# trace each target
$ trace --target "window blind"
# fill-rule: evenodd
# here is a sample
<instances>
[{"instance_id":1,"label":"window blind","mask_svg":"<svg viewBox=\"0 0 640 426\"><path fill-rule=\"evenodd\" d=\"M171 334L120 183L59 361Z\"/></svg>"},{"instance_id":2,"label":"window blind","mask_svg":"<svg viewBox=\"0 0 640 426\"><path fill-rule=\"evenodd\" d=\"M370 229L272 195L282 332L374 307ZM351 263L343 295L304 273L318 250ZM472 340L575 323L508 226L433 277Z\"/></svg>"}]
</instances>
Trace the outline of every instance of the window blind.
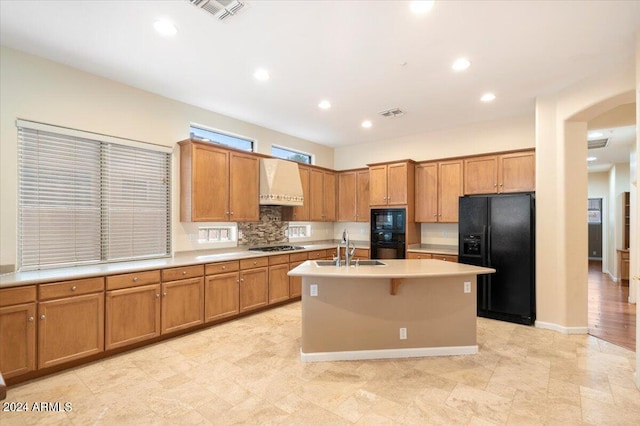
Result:
<instances>
[{"instance_id":1,"label":"window blind","mask_svg":"<svg viewBox=\"0 0 640 426\"><path fill-rule=\"evenodd\" d=\"M47 131L54 126L30 128L18 123L19 152L18 261L20 270L26 270L165 256L170 255L170 183L171 161L170 153L140 147L140 143L126 145L98 140L73 135L61 128L61 133Z\"/></svg>"}]
</instances>

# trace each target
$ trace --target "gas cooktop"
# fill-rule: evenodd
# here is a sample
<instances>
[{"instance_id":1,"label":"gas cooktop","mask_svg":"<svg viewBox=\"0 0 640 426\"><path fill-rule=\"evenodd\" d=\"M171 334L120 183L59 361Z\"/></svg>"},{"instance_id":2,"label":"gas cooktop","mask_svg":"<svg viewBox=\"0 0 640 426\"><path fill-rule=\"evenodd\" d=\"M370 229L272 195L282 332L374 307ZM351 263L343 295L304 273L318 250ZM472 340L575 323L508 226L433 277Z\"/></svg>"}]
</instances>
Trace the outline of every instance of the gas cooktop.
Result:
<instances>
[{"instance_id":1,"label":"gas cooktop","mask_svg":"<svg viewBox=\"0 0 640 426\"><path fill-rule=\"evenodd\" d=\"M259 247L249 248L249 251L266 252L292 251L293 250L302 250L305 248L301 246L285 245L278 245L280 246L275 246Z\"/></svg>"}]
</instances>

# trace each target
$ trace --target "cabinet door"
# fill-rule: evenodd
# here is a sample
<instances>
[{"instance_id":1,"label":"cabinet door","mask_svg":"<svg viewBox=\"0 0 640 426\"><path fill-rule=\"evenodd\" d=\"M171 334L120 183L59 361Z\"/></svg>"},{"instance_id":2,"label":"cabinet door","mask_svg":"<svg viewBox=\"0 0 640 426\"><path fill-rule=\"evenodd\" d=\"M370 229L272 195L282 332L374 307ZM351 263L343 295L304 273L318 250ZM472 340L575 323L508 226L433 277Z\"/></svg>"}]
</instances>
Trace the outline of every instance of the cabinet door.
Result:
<instances>
[{"instance_id":1,"label":"cabinet door","mask_svg":"<svg viewBox=\"0 0 640 426\"><path fill-rule=\"evenodd\" d=\"M345 172L338 174L338 221L347 222L355 222L357 218L356 213L356 172Z\"/></svg>"},{"instance_id":2,"label":"cabinet door","mask_svg":"<svg viewBox=\"0 0 640 426\"><path fill-rule=\"evenodd\" d=\"M323 201L324 221L332 222L336 221L336 191L337 193L336 177L335 173L329 172L324 172L323 181Z\"/></svg>"},{"instance_id":3,"label":"cabinet door","mask_svg":"<svg viewBox=\"0 0 640 426\"><path fill-rule=\"evenodd\" d=\"M497 193L498 171L498 161L497 156L486 156L484 157L477 157L464 160L464 195Z\"/></svg>"},{"instance_id":4,"label":"cabinet door","mask_svg":"<svg viewBox=\"0 0 640 426\"><path fill-rule=\"evenodd\" d=\"M290 298L295 298L301 296L301 289L302 277L298 276L290 276L289 279L289 294ZM290 263L289 270L291 270L305 262L300 260L299 262L294 262Z\"/></svg>"},{"instance_id":5,"label":"cabinet door","mask_svg":"<svg viewBox=\"0 0 640 426\"><path fill-rule=\"evenodd\" d=\"M192 327L203 323L204 309L204 282L203 278L194 278L190 279L168 282L162 284L162 316L161 321L162 329L161 333L164 334L183 329Z\"/></svg>"},{"instance_id":6,"label":"cabinet door","mask_svg":"<svg viewBox=\"0 0 640 426\"><path fill-rule=\"evenodd\" d=\"M241 271L240 276L240 312L244 312L268 305L268 272L267 268L259 268Z\"/></svg>"},{"instance_id":7,"label":"cabinet door","mask_svg":"<svg viewBox=\"0 0 640 426\"><path fill-rule=\"evenodd\" d=\"M438 190L439 197L438 214L438 222L446 222L457 223L459 214L459 197L463 195L463 165L461 160L456 161L444 162L439 163Z\"/></svg>"},{"instance_id":8,"label":"cabinet door","mask_svg":"<svg viewBox=\"0 0 640 426\"><path fill-rule=\"evenodd\" d=\"M388 164L387 189L387 205L406 205L408 201L407 191L408 187L408 165L405 163Z\"/></svg>"},{"instance_id":9,"label":"cabinet door","mask_svg":"<svg viewBox=\"0 0 640 426\"><path fill-rule=\"evenodd\" d=\"M289 278L287 274L289 270L289 263L286 264L282 264L269 267L269 276L268 280L269 284L268 299L270 304L275 303L289 299Z\"/></svg>"},{"instance_id":10,"label":"cabinet door","mask_svg":"<svg viewBox=\"0 0 640 426\"><path fill-rule=\"evenodd\" d=\"M324 200L324 178L323 180L324 173L320 170L310 169L310 199L309 206L310 210L309 214L310 216L309 221L324 221L324 208L323 204Z\"/></svg>"},{"instance_id":11,"label":"cabinet door","mask_svg":"<svg viewBox=\"0 0 640 426\"><path fill-rule=\"evenodd\" d=\"M520 192L535 191L535 156L534 152L529 151L502 155L499 158L500 162L499 167L499 186L498 191L501 193Z\"/></svg>"},{"instance_id":12,"label":"cabinet door","mask_svg":"<svg viewBox=\"0 0 640 426\"><path fill-rule=\"evenodd\" d=\"M207 276L205 280L205 323L223 318L233 316L239 313L239 272L229 273Z\"/></svg>"},{"instance_id":13,"label":"cabinet door","mask_svg":"<svg viewBox=\"0 0 640 426\"><path fill-rule=\"evenodd\" d=\"M259 161L257 157L246 154L231 152L230 155L230 189L229 187L230 199L229 204L231 221L259 221Z\"/></svg>"},{"instance_id":14,"label":"cabinet door","mask_svg":"<svg viewBox=\"0 0 640 426\"><path fill-rule=\"evenodd\" d=\"M306 221L310 220L310 204L311 200L309 184L310 174L310 168L298 165L299 169L300 177L302 185L303 192L304 202L303 206L297 207L292 208L292 221Z\"/></svg>"},{"instance_id":15,"label":"cabinet door","mask_svg":"<svg viewBox=\"0 0 640 426\"><path fill-rule=\"evenodd\" d=\"M86 295L53 300L39 303L38 310L38 368L44 368L96 354L102 352L104 348L104 293Z\"/></svg>"},{"instance_id":16,"label":"cabinet door","mask_svg":"<svg viewBox=\"0 0 640 426\"><path fill-rule=\"evenodd\" d=\"M370 206L387 206L387 165L379 165L377 166L373 166L369 168L370 190Z\"/></svg>"},{"instance_id":17,"label":"cabinet door","mask_svg":"<svg viewBox=\"0 0 640 426\"><path fill-rule=\"evenodd\" d=\"M183 199L182 202L192 202L192 216L191 221L228 221L229 201L229 156L227 151L218 149L214 147L205 147L198 145L194 145L191 183L192 189L191 200Z\"/></svg>"},{"instance_id":18,"label":"cabinet door","mask_svg":"<svg viewBox=\"0 0 640 426\"><path fill-rule=\"evenodd\" d=\"M416 167L415 178L415 198L416 202L415 209L415 222L432 223L438 221L438 163L429 163L427 164L421 164Z\"/></svg>"},{"instance_id":19,"label":"cabinet door","mask_svg":"<svg viewBox=\"0 0 640 426\"><path fill-rule=\"evenodd\" d=\"M27 373L36 369L36 330L35 326L36 308L36 303L28 303L24 304L5 307L0 307L0 371L5 379Z\"/></svg>"},{"instance_id":20,"label":"cabinet door","mask_svg":"<svg viewBox=\"0 0 640 426\"><path fill-rule=\"evenodd\" d=\"M129 345L138 342L150 339L160 335L160 290L160 284L143 286L111 291L106 292L105 306L106 312L105 345L107 350Z\"/></svg>"},{"instance_id":21,"label":"cabinet door","mask_svg":"<svg viewBox=\"0 0 640 426\"><path fill-rule=\"evenodd\" d=\"M370 222L370 214L369 201L370 197L369 190L369 171L367 170L356 171L356 222Z\"/></svg>"}]
</instances>

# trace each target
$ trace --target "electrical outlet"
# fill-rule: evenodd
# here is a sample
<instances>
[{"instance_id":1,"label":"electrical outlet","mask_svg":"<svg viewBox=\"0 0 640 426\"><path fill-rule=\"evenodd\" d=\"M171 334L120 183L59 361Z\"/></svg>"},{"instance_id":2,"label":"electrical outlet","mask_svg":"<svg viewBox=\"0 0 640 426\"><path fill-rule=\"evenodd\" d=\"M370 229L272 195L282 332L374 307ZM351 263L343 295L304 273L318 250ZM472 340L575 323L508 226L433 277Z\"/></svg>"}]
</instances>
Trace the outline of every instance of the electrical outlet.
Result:
<instances>
[{"instance_id":1,"label":"electrical outlet","mask_svg":"<svg viewBox=\"0 0 640 426\"><path fill-rule=\"evenodd\" d=\"M316 284L311 284L310 287L310 296L318 296L318 285Z\"/></svg>"},{"instance_id":2,"label":"electrical outlet","mask_svg":"<svg viewBox=\"0 0 640 426\"><path fill-rule=\"evenodd\" d=\"M192 233L188 234L189 241L193 242L194 240L195 242L195 234L190 234Z\"/></svg>"},{"instance_id":3,"label":"electrical outlet","mask_svg":"<svg viewBox=\"0 0 640 426\"><path fill-rule=\"evenodd\" d=\"M407 329L405 328L400 328L399 331L399 338L402 340L406 340L407 338Z\"/></svg>"},{"instance_id":4,"label":"electrical outlet","mask_svg":"<svg viewBox=\"0 0 640 426\"><path fill-rule=\"evenodd\" d=\"M464 293L470 293L471 291L471 282L464 282Z\"/></svg>"}]
</instances>

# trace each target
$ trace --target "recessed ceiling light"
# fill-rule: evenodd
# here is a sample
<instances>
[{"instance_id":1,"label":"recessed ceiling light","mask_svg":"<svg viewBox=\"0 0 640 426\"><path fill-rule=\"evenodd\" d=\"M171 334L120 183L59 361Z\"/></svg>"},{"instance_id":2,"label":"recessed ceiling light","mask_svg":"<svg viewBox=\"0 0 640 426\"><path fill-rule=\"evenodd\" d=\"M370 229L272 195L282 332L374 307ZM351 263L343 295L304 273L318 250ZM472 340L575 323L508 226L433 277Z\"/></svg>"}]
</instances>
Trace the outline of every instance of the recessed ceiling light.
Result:
<instances>
[{"instance_id":1,"label":"recessed ceiling light","mask_svg":"<svg viewBox=\"0 0 640 426\"><path fill-rule=\"evenodd\" d=\"M494 100L495 100L496 97L495 94L491 93L486 93L479 99L483 102L490 102Z\"/></svg>"},{"instance_id":2,"label":"recessed ceiling light","mask_svg":"<svg viewBox=\"0 0 640 426\"><path fill-rule=\"evenodd\" d=\"M599 132L589 132L588 135L588 139L597 138L599 138L603 136L603 133Z\"/></svg>"},{"instance_id":3,"label":"recessed ceiling light","mask_svg":"<svg viewBox=\"0 0 640 426\"><path fill-rule=\"evenodd\" d=\"M265 69L260 68L255 71L253 75L254 77L255 78L260 81L264 81L269 80L270 76L268 71Z\"/></svg>"},{"instance_id":4,"label":"recessed ceiling light","mask_svg":"<svg viewBox=\"0 0 640 426\"><path fill-rule=\"evenodd\" d=\"M467 69L471 64L471 63L468 59L464 58L459 58L453 63L452 68L455 71L461 71Z\"/></svg>"},{"instance_id":5,"label":"recessed ceiling light","mask_svg":"<svg viewBox=\"0 0 640 426\"><path fill-rule=\"evenodd\" d=\"M411 11L414 13L419 14L423 14L428 12L432 9L434 4L434 0L414 0L416 1L411 1L410 6Z\"/></svg>"},{"instance_id":6,"label":"recessed ceiling light","mask_svg":"<svg viewBox=\"0 0 640 426\"><path fill-rule=\"evenodd\" d=\"M593 162L593 161L597 160L597 157L587 157L587 162Z\"/></svg>"},{"instance_id":7,"label":"recessed ceiling light","mask_svg":"<svg viewBox=\"0 0 640 426\"><path fill-rule=\"evenodd\" d=\"M361 125L364 128L370 128L372 125L371 121L367 120L366 120L362 122Z\"/></svg>"},{"instance_id":8,"label":"recessed ceiling light","mask_svg":"<svg viewBox=\"0 0 640 426\"><path fill-rule=\"evenodd\" d=\"M163 35L168 36L172 36L176 34L177 33L177 29L174 24L166 20L158 20L154 22L154 27L156 31Z\"/></svg>"},{"instance_id":9,"label":"recessed ceiling light","mask_svg":"<svg viewBox=\"0 0 640 426\"><path fill-rule=\"evenodd\" d=\"M330 102L327 100L322 100L318 105L319 108L324 109L329 109L331 106Z\"/></svg>"}]
</instances>

